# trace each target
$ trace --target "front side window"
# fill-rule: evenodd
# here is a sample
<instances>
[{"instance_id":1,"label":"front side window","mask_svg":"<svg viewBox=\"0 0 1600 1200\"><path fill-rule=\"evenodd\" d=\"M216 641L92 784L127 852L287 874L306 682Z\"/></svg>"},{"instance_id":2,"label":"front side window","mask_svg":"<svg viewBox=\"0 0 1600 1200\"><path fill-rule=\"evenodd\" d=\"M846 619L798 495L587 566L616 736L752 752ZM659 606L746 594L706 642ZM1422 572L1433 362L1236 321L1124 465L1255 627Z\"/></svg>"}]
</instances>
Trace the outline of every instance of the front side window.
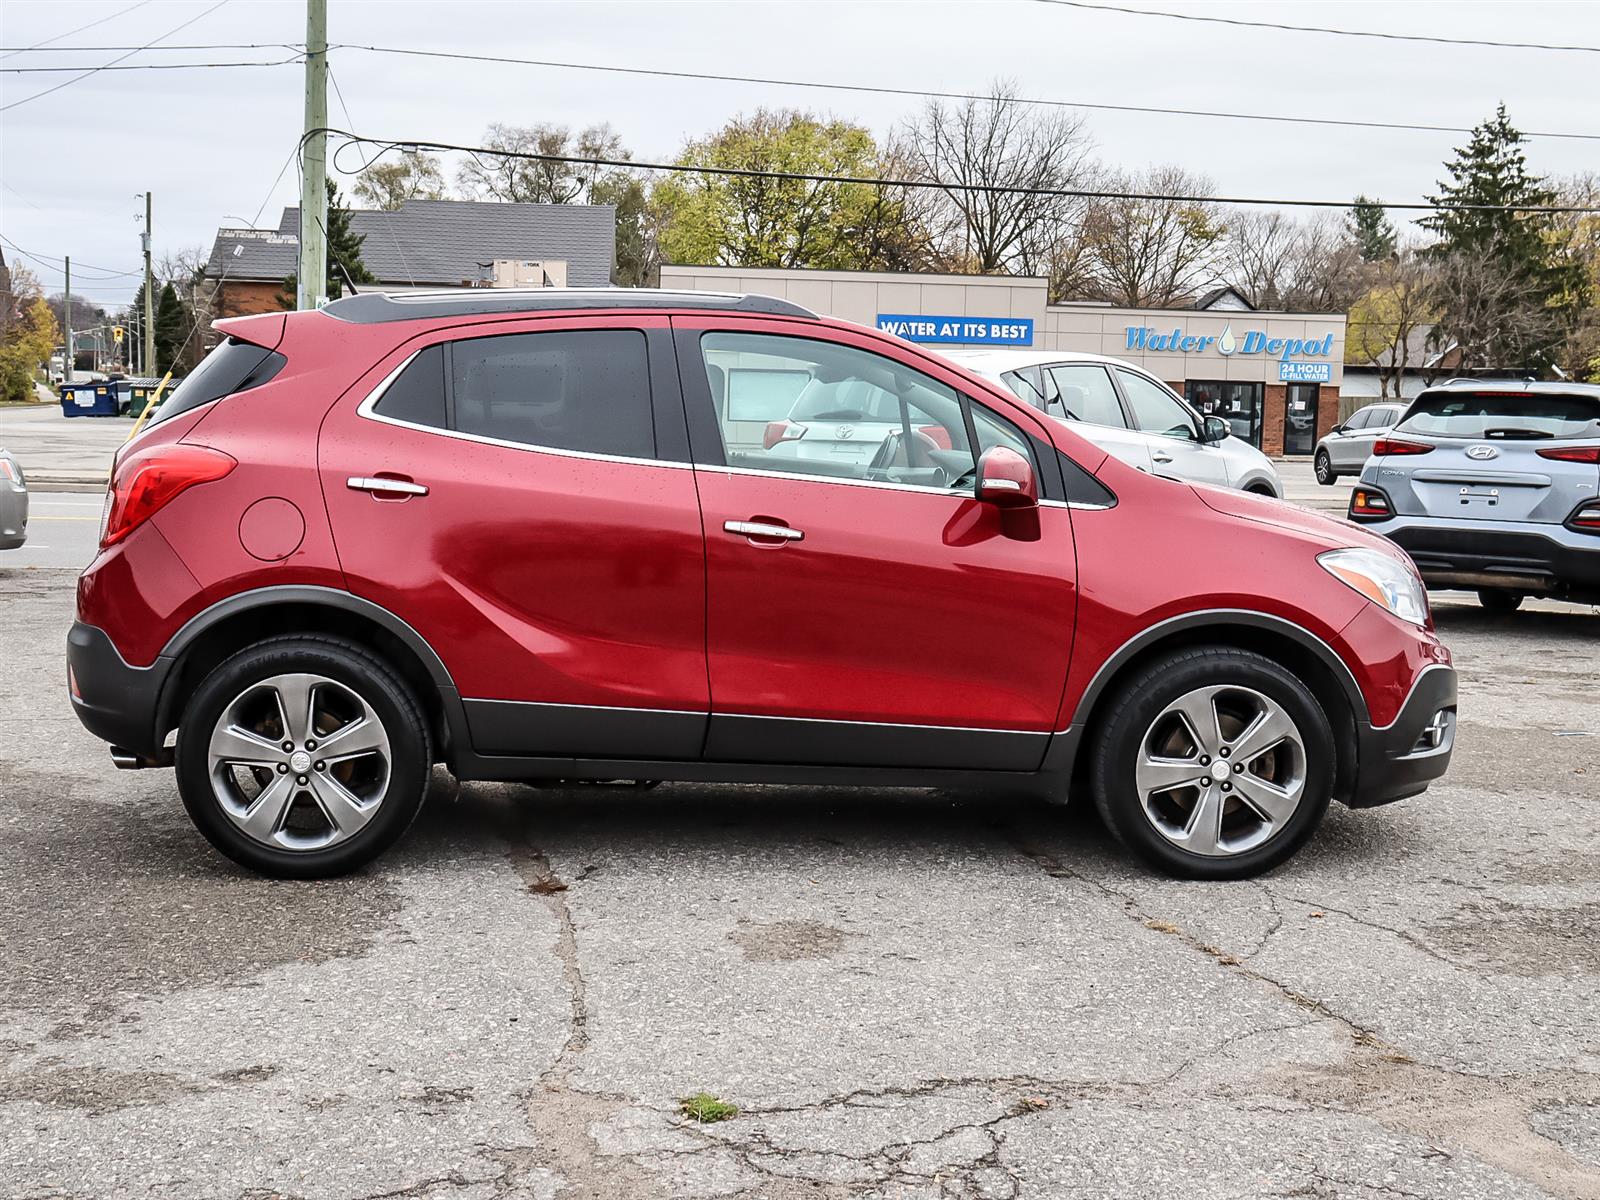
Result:
<instances>
[{"instance_id":1,"label":"front side window","mask_svg":"<svg viewBox=\"0 0 1600 1200\"><path fill-rule=\"evenodd\" d=\"M815 339L752 333L710 332L700 339L704 365L714 402L720 382L728 385L728 403L715 406L725 465L737 468L944 489L970 489L976 456L968 434L966 401L952 388L893 359L856 348ZM750 422L736 401L731 382L743 373L760 373L801 381L785 411L762 424ZM980 446L1003 441L994 417L979 432ZM1010 435L1026 452L1027 440L1013 430ZM973 405L973 416L985 411Z\"/></svg>"},{"instance_id":2,"label":"front side window","mask_svg":"<svg viewBox=\"0 0 1600 1200\"><path fill-rule=\"evenodd\" d=\"M1198 434L1192 417L1184 406L1164 388L1140 375L1119 369L1118 376L1133 413L1136 426L1142 431L1180 439L1198 440Z\"/></svg>"},{"instance_id":3,"label":"front side window","mask_svg":"<svg viewBox=\"0 0 1600 1200\"><path fill-rule=\"evenodd\" d=\"M1097 425L1126 428L1126 421L1108 372L1102 366L1085 364L1052 366L1047 372L1054 382L1060 401L1052 410L1053 415L1063 415L1071 419Z\"/></svg>"},{"instance_id":4,"label":"front side window","mask_svg":"<svg viewBox=\"0 0 1600 1200\"><path fill-rule=\"evenodd\" d=\"M655 455L645 334L639 331L569 330L483 337L453 342L449 350L453 427L460 432L537 447L645 459Z\"/></svg>"}]
</instances>

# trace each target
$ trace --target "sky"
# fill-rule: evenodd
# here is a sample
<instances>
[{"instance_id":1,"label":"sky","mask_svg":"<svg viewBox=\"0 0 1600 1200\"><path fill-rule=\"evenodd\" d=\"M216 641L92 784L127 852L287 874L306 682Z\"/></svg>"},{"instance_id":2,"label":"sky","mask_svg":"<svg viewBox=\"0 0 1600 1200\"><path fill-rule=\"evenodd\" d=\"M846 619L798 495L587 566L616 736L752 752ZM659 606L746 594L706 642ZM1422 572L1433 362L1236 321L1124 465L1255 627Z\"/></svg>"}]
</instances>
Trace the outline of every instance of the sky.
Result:
<instances>
[{"instance_id":1,"label":"sky","mask_svg":"<svg viewBox=\"0 0 1600 1200\"><path fill-rule=\"evenodd\" d=\"M548 60L981 93L999 76L1013 81L1019 95L1045 99L1471 127L1502 101L1523 130L1600 135L1599 53L1418 43L1211 24L1024 0L749 0L743 3L478 0L329 0L329 40ZM299 199L292 153L303 122L303 67L291 65L223 69L102 71L37 100L18 103L74 73L0 73L0 137L0 224L7 260L30 266L50 293L61 290L60 258L74 258L74 292L106 305L125 303L137 285L143 191L154 195L155 254L210 245L218 226L276 225L282 207ZM382 138L479 144L489 123L612 124L636 158L663 161L741 111L794 106L862 123L881 135L919 106L910 97L460 62L333 49L330 123ZM1280 198L1420 200L1438 184L1444 160L1466 135L1086 110L1098 158L1125 169L1172 162L1210 177L1220 195ZM285 58L272 44L304 41L305 3L294 0L0 0L0 68L98 65L175 30L168 43L263 43L262 51L139 51L126 64ZM1396 33L1600 47L1600 3L1511 2L1256 3L1113 0L1124 7ZM1532 169L1551 176L1600 169L1600 140L1536 137L1526 147ZM38 52L11 53L109 17Z\"/></svg>"}]
</instances>

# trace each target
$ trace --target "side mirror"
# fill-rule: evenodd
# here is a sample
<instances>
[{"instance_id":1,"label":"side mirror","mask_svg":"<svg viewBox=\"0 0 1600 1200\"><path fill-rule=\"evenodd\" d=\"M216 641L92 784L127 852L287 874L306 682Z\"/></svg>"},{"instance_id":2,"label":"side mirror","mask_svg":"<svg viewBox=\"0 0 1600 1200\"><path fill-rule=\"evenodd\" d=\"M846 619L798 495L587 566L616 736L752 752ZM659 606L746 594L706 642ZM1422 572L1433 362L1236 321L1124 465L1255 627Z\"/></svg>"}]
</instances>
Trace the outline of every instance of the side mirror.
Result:
<instances>
[{"instance_id":1,"label":"side mirror","mask_svg":"<svg viewBox=\"0 0 1600 1200\"><path fill-rule=\"evenodd\" d=\"M1006 446L995 446L984 452L977 464L976 499L1007 509L1037 508L1039 498L1037 479L1030 461L1020 453Z\"/></svg>"},{"instance_id":2,"label":"side mirror","mask_svg":"<svg viewBox=\"0 0 1600 1200\"><path fill-rule=\"evenodd\" d=\"M1231 434L1231 427L1225 419L1217 416L1207 416L1204 420L1201 441L1206 444L1218 444L1226 440Z\"/></svg>"}]
</instances>

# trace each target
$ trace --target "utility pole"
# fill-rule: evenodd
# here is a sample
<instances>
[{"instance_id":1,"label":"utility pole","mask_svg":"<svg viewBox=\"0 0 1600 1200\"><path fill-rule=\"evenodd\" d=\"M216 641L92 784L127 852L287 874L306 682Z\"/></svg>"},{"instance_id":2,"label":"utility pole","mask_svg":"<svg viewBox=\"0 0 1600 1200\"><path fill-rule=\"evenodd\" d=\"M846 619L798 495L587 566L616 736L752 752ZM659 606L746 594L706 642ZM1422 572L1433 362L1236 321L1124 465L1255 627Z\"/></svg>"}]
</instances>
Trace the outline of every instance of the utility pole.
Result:
<instances>
[{"instance_id":1,"label":"utility pole","mask_svg":"<svg viewBox=\"0 0 1600 1200\"><path fill-rule=\"evenodd\" d=\"M304 134L302 142L302 185L299 216L299 259L297 281L297 308L318 309L326 303L327 252L325 231L327 222L326 162L327 82L326 0L307 0L307 23L305 71Z\"/></svg>"},{"instance_id":2,"label":"utility pole","mask_svg":"<svg viewBox=\"0 0 1600 1200\"><path fill-rule=\"evenodd\" d=\"M70 255L65 260L64 313L65 340L63 370L64 383L74 383L71 284L70 263Z\"/></svg>"},{"instance_id":3,"label":"utility pole","mask_svg":"<svg viewBox=\"0 0 1600 1200\"><path fill-rule=\"evenodd\" d=\"M155 360L153 310L153 282L151 236L152 214L152 194L148 191L144 194L145 202L145 226L142 239L144 270L143 322L144 326L144 358L146 371Z\"/></svg>"}]
</instances>

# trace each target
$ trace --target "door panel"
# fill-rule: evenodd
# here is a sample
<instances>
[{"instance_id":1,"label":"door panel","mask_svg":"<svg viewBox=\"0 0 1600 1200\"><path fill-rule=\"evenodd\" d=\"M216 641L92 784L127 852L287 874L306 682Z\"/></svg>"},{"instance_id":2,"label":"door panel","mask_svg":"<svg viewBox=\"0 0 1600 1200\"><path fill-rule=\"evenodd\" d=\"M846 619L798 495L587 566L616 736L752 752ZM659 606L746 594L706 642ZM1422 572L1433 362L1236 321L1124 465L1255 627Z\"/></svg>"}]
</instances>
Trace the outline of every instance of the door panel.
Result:
<instances>
[{"instance_id":1,"label":"door panel","mask_svg":"<svg viewBox=\"0 0 1600 1200\"><path fill-rule=\"evenodd\" d=\"M1146 437L1153 473L1167 478L1225 486L1230 483L1225 459L1219 447L1201 443L1195 418L1183 404L1163 386L1130 371L1118 369L1116 375L1136 424Z\"/></svg>"},{"instance_id":2,"label":"door panel","mask_svg":"<svg viewBox=\"0 0 1600 1200\"><path fill-rule=\"evenodd\" d=\"M520 436L564 441L560 452L386 419L382 399L371 416L356 411L364 396L424 343L420 340L394 352L334 407L322 427L319 450L325 494L348 587L411 623L440 655L464 698L496 703L469 707L474 737L487 752L633 755L637 721L583 722L579 706L666 711L647 747L657 757L698 757L709 703L704 654L704 544L692 471L685 465L583 453L586 417L550 400L586 377L558 354L478 359L457 400L473 428L518 430ZM677 390L666 318L628 319L645 344L651 384ZM521 321L449 330L458 339L493 334L552 333L616 329L616 319ZM350 478L410 480L426 494L351 490ZM614 398L619 378L615 362L594 366L591 373ZM636 405L605 420L640 419ZM516 387L526 386L529 404L518 410ZM406 412L426 410L408 399Z\"/></svg>"},{"instance_id":3,"label":"door panel","mask_svg":"<svg viewBox=\"0 0 1600 1200\"><path fill-rule=\"evenodd\" d=\"M708 463L695 468L707 538L707 643L713 714L705 757L715 760L1033 770L1039 766L1058 712L1071 644L1077 594L1070 511L1047 504L1032 514L1005 514L964 489L773 474L747 453L734 468ZM922 394L927 410L909 419L930 460L957 474L967 432L935 421L940 402ZM705 364L694 338L680 338L680 363L692 431L714 430ZM894 361L925 374L941 397L964 381L931 363L910 357ZM884 470L904 478L925 478L914 453L905 463L891 443ZM877 340L832 330L825 344L851 346L887 358ZM817 327L796 325L793 356L804 359ZM800 536L747 533L747 523L792 530ZM1014 430L1030 419L1010 412L994 426ZM721 457L720 437L714 448L695 442L696 458ZM752 333L789 333L789 327L763 321ZM673 318L676 326L696 328L696 319ZM720 336L734 327L726 318L716 322ZM848 373L848 362L819 369ZM980 447L997 436L978 430Z\"/></svg>"}]
</instances>

